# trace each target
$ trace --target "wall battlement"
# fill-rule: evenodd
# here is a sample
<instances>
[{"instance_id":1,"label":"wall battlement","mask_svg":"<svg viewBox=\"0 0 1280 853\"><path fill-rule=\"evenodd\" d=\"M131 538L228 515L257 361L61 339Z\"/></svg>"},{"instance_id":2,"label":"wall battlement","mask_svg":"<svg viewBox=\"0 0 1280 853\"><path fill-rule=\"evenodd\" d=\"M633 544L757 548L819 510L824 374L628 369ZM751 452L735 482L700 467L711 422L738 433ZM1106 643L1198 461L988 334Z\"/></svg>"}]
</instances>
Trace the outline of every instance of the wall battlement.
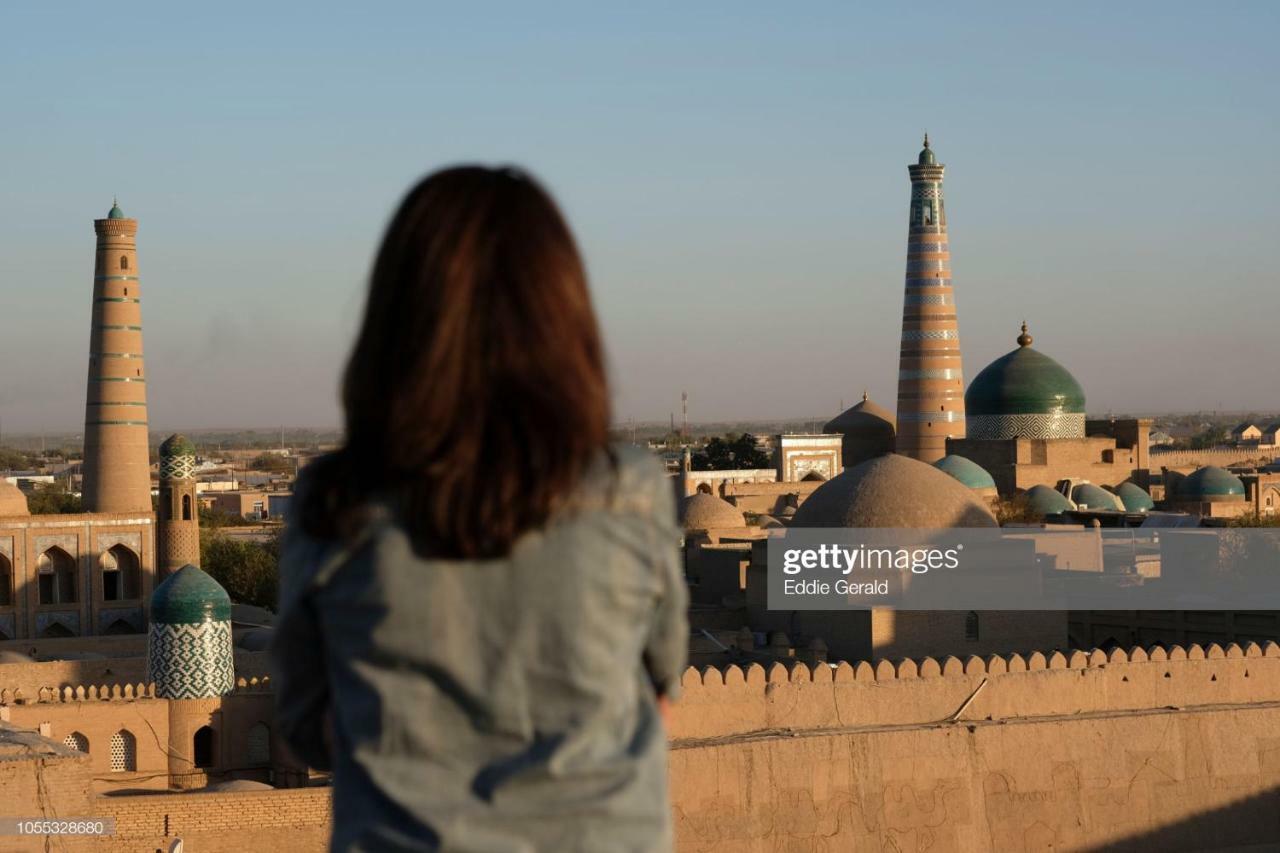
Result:
<instances>
[{"instance_id":1,"label":"wall battlement","mask_svg":"<svg viewBox=\"0 0 1280 853\"><path fill-rule=\"evenodd\" d=\"M128 701L157 698L155 684L150 682L137 683L65 686L60 688L42 687L34 695L20 688L0 688L0 706L37 703L67 703L91 701ZM270 676L237 679L232 695L247 693L265 693L271 691Z\"/></svg>"},{"instance_id":2,"label":"wall battlement","mask_svg":"<svg viewBox=\"0 0 1280 853\"><path fill-rule=\"evenodd\" d=\"M1193 707L1280 703L1280 644L1258 644L1161 647L1000 655L977 657L843 663L810 667L802 663L687 669L682 678L683 698L673 708L670 735L677 748L681 742L772 732L794 732L1013 720L1087 714L1110 715Z\"/></svg>"}]
</instances>

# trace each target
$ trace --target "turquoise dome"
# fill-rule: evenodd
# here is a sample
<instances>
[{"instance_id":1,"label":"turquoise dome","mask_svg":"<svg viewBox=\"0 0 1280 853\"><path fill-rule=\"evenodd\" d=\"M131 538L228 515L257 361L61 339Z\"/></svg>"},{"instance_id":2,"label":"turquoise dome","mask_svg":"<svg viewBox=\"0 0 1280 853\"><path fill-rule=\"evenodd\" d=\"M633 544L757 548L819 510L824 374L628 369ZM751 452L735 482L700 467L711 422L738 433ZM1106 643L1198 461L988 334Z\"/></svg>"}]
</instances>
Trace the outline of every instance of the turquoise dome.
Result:
<instances>
[{"instance_id":1,"label":"turquoise dome","mask_svg":"<svg viewBox=\"0 0 1280 853\"><path fill-rule=\"evenodd\" d=\"M1148 493L1134 483L1126 482L1115 488L1115 494L1122 502L1126 511L1131 512L1146 512L1154 509L1154 502Z\"/></svg>"},{"instance_id":2,"label":"turquoise dome","mask_svg":"<svg viewBox=\"0 0 1280 853\"><path fill-rule=\"evenodd\" d=\"M918 165L936 165L936 157L930 147L927 133L924 138L924 146L919 155L918 160Z\"/></svg>"},{"instance_id":3,"label":"turquoise dome","mask_svg":"<svg viewBox=\"0 0 1280 853\"><path fill-rule=\"evenodd\" d=\"M170 625L188 624L193 625L208 622L229 622L231 617L231 604L229 596L225 589L209 575L194 565L187 565L172 574L155 589L151 599L151 622Z\"/></svg>"},{"instance_id":4,"label":"turquoise dome","mask_svg":"<svg viewBox=\"0 0 1280 853\"><path fill-rule=\"evenodd\" d=\"M160 456L196 456L196 446L183 434L174 434L161 443L158 450Z\"/></svg>"},{"instance_id":5,"label":"turquoise dome","mask_svg":"<svg viewBox=\"0 0 1280 853\"><path fill-rule=\"evenodd\" d=\"M1243 499L1245 494L1244 485L1240 479L1225 469L1215 466L1205 466L1197 470L1177 484L1177 495L1178 499L1208 501Z\"/></svg>"},{"instance_id":6,"label":"turquoise dome","mask_svg":"<svg viewBox=\"0 0 1280 853\"><path fill-rule=\"evenodd\" d=\"M122 210L118 207L118 203L113 201L113 205L108 214L107 218L112 220L125 218Z\"/></svg>"},{"instance_id":7,"label":"turquoise dome","mask_svg":"<svg viewBox=\"0 0 1280 853\"><path fill-rule=\"evenodd\" d=\"M1123 505L1117 496L1092 483L1083 483L1075 486L1072 490L1071 498L1077 504L1077 508L1093 510L1123 510Z\"/></svg>"},{"instance_id":8,"label":"turquoise dome","mask_svg":"<svg viewBox=\"0 0 1280 853\"><path fill-rule=\"evenodd\" d=\"M191 440L181 433L176 433L160 442L160 456L196 456L196 447Z\"/></svg>"},{"instance_id":9,"label":"turquoise dome","mask_svg":"<svg viewBox=\"0 0 1280 853\"><path fill-rule=\"evenodd\" d=\"M956 454L950 454L932 463L938 468L971 489L978 490L990 489L995 490L996 486L993 478L985 469L967 458Z\"/></svg>"},{"instance_id":10,"label":"turquoise dome","mask_svg":"<svg viewBox=\"0 0 1280 853\"><path fill-rule=\"evenodd\" d=\"M1066 497L1059 492L1045 485L1034 485L1023 494L1029 510L1033 513L1041 516L1054 515L1074 509L1075 505Z\"/></svg>"},{"instance_id":11,"label":"turquoise dome","mask_svg":"<svg viewBox=\"0 0 1280 853\"><path fill-rule=\"evenodd\" d=\"M1084 437L1085 394L1077 380L1055 360L1031 348L1032 339L1023 323L1022 333L1018 338L1019 348L989 364L974 378L965 394L967 437L978 439L1038 438L1067 438Z\"/></svg>"}]
</instances>

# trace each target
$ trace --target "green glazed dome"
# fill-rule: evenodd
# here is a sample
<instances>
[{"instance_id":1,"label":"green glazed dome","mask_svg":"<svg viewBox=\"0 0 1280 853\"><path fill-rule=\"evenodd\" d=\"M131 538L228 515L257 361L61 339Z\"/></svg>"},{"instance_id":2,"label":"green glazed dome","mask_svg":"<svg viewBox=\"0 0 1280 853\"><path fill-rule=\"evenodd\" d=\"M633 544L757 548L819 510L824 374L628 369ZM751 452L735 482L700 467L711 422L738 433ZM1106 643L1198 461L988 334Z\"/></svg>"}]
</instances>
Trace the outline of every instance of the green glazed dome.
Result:
<instances>
[{"instance_id":1,"label":"green glazed dome","mask_svg":"<svg viewBox=\"0 0 1280 853\"><path fill-rule=\"evenodd\" d=\"M1023 496L1027 503L1028 509L1033 513L1040 516L1054 515L1074 509L1075 505L1065 496L1049 486L1039 484L1032 487L1025 492Z\"/></svg>"},{"instance_id":2,"label":"green glazed dome","mask_svg":"<svg viewBox=\"0 0 1280 853\"><path fill-rule=\"evenodd\" d=\"M1071 497L1079 509L1102 510L1123 510L1123 505L1117 496L1096 485L1089 483L1083 483L1073 487Z\"/></svg>"},{"instance_id":3,"label":"green glazed dome","mask_svg":"<svg viewBox=\"0 0 1280 853\"><path fill-rule=\"evenodd\" d=\"M1240 479L1228 471L1218 466L1206 466L1198 469L1180 482L1177 487L1177 496L1182 499L1207 501L1243 499L1245 494L1244 485Z\"/></svg>"},{"instance_id":4,"label":"green glazed dome","mask_svg":"<svg viewBox=\"0 0 1280 853\"><path fill-rule=\"evenodd\" d=\"M1146 512L1154 509L1154 502L1148 493L1140 487L1130 482L1125 482L1116 488L1115 493L1120 499L1126 511L1131 512Z\"/></svg>"},{"instance_id":5,"label":"green glazed dome","mask_svg":"<svg viewBox=\"0 0 1280 853\"><path fill-rule=\"evenodd\" d=\"M1082 388L1070 372L1052 358L1031 348L1032 339L1024 323L1018 339L1019 347L988 365L974 378L965 394L966 423L969 438L983 439L1034 438L1084 438L1085 396Z\"/></svg>"},{"instance_id":6,"label":"green glazed dome","mask_svg":"<svg viewBox=\"0 0 1280 853\"><path fill-rule=\"evenodd\" d=\"M107 218L113 220L126 218L125 216L120 208L119 209L118 202L113 201L113 205L108 214Z\"/></svg>"},{"instance_id":7,"label":"green glazed dome","mask_svg":"<svg viewBox=\"0 0 1280 853\"><path fill-rule=\"evenodd\" d=\"M985 469L967 458L956 454L950 454L932 463L938 468L969 488L975 490L995 490L996 486L993 478Z\"/></svg>"},{"instance_id":8,"label":"green glazed dome","mask_svg":"<svg viewBox=\"0 0 1280 853\"><path fill-rule=\"evenodd\" d=\"M174 434L161 443L159 447L159 455L163 457L184 456L196 456L196 446L183 434Z\"/></svg>"},{"instance_id":9,"label":"green glazed dome","mask_svg":"<svg viewBox=\"0 0 1280 853\"><path fill-rule=\"evenodd\" d=\"M936 157L930 147L928 137L926 132L924 139L924 146L919 155L918 160L918 165L936 165Z\"/></svg>"},{"instance_id":10,"label":"green glazed dome","mask_svg":"<svg viewBox=\"0 0 1280 853\"><path fill-rule=\"evenodd\" d=\"M151 622L170 625L186 624L195 625L210 622L229 622L231 617L231 601L225 589L209 575L193 565L186 565L171 575L155 589L151 599Z\"/></svg>"}]
</instances>

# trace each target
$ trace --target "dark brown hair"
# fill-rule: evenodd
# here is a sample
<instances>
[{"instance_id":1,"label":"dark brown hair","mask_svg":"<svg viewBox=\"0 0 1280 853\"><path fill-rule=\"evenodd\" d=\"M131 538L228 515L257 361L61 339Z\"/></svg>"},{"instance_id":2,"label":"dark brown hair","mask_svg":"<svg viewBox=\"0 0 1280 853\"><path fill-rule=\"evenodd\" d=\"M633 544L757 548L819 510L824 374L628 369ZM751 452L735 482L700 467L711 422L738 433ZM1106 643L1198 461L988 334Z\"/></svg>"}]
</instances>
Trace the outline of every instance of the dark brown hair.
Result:
<instances>
[{"instance_id":1,"label":"dark brown hair","mask_svg":"<svg viewBox=\"0 0 1280 853\"><path fill-rule=\"evenodd\" d=\"M375 262L362 326L343 378L346 445L310 466L301 509L304 530L324 538L345 538L357 531L372 500L388 500L396 509L420 552L459 559L503 556L520 534L543 525L576 485L587 466L607 445L609 410L602 345L582 265L572 234L552 198L533 178L515 169L468 166L446 169L428 176L409 192L390 223Z\"/></svg>"}]
</instances>

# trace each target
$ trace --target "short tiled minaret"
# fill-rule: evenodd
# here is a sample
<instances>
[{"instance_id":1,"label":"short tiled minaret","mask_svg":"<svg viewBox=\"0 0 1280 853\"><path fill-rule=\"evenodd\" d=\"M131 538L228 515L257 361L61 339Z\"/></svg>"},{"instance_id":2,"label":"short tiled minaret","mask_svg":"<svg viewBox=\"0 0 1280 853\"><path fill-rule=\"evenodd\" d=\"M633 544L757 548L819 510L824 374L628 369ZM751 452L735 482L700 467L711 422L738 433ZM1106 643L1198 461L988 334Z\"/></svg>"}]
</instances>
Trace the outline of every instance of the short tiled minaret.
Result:
<instances>
[{"instance_id":1,"label":"short tiled minaret","mask_svg":"<svg viewBox=\"0 0 1280 853\"><path fill-rule=\"evenodd\" d=\"M898 388L896 452L931 463L945 456L947 437L965 437L964 389L957 318L952 282L942 186L944 166L937 162L926 134L917 164L908 166L912 185Z\"/></svg>"},{"instance_id":2,"label":"short tiled minaret","mask_svg":"<svg viewBox=\"0 0 1280 853\"><path fill-rule=\"evenodd\" d=\"M146 398L136 243L137 221L124 216L118 205L113 205L107 217L93 222L97 236L85 424L83 473L83 503L86 511L109 513L151 513L151 499Z\"/></svg>"},{"instance_id":3,"label":"short tiled minaret","mask_svg":"<svg viewBox=\"0 0 1280 853\"><path fill-rule=\"evenodd\" d=\"M157 562L160 578L165 577L188 564L200 566L199 527L196 481L195 477L196 457L195 447L184 435L176 434L163 441L159 448L159 488L157 530Z\"/></svg>"}]
</instances>

